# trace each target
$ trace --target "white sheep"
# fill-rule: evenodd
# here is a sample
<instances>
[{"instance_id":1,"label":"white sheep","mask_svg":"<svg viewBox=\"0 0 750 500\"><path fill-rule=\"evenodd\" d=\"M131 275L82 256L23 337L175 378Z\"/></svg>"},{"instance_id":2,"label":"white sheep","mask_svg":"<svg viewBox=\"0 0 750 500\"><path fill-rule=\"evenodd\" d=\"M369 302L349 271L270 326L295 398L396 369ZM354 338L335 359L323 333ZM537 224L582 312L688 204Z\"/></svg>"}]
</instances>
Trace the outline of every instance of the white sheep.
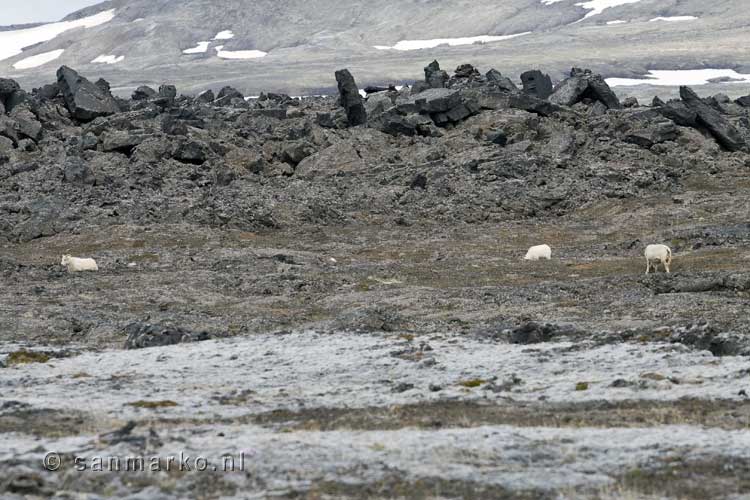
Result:
<instances>
[{"instance_id":1,"label":"white sheep","mask_svg":"<svg viewBox=\"0 0 750 500\"><path fill-rule=\"evenodd\" d=\"M670 273L670 267L672 260L672 251L668 246L661 244L654 245L648 245L645 250L645 256L647 264L646 274L649 274L653 263L654 272L658 272L658 264L661 263L664 267L667 273Z\"/></svg>"},{"instance_id":2,"label":"white sheep","mask_svg":"<svg viewBox=\"0 0 750 500\"><path fill-rule=\"evenodd\" d=\"M543 259L550 260L552 253L550 246L546 245L542 245L531 247L524 258L524 260L537 261Z\"/></svg>"},{"instance_id":3,"label":"white sheep","mask_svg":"<svg viewBox=\"0 0 750 500\"><path fill-rule=\"evenodd\" d=\"M61 265L67 267L68 272L97 271L99 270L97 264L94 259L88 258L86 259L73 257L69 255L63 255Z\"/></svg>"}]
</instances>

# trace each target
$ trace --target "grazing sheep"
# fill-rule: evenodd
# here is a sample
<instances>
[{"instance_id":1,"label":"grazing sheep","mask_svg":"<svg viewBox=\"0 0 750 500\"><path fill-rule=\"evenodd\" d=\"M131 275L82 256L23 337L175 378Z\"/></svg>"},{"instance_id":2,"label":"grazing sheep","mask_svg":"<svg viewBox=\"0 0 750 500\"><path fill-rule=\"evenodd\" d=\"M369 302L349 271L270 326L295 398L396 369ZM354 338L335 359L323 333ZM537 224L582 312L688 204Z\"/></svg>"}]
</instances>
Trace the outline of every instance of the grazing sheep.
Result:
<instances>
[{"instance_id":1,"label":"grazing sheep","mask_svg":"<svg viewBox=\"0 0 750 500\"><path fill-rule=\"evenodd\" d=\"M647 264L646 274L649 274L653 263L654 272L658 272L658 264L661 263L664 267L666 272L670 274L670 267L672 260L672 252L670 248L662 244L655 245L648 245L645 250L645 256Z\"/></svg>"},{"instance_id":2,"label":"grazing sheep","mask_svg":"<svg viewBox=\"0 0 750 500\"><path fill-rule=\"evenodd\" d=\"M94 259L85 259L73 257L69 255L64 255L62 258L61 265L67 267L68 272L95 271L99 271L97 264Z\"/></svg>"},{"instance_id":3,"label":"grazing sheep","mask_svg":"<svg viewBox=\"0 0 750 500\"><path fill-rule=\"evenodd\" d=\"M533 261L537 261L543 259L550 260L552 252L550 246L546 245L542 245L531 247L524 258L526 260Z\"/></svg>"}]
</instances>

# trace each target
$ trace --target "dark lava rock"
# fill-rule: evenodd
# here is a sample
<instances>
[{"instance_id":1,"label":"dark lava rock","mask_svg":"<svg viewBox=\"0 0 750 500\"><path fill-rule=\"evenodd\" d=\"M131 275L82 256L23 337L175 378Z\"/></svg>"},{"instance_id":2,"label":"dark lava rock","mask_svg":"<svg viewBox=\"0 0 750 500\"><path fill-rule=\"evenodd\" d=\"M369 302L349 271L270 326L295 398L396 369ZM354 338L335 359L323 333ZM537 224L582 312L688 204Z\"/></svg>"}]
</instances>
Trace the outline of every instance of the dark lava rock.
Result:
<instances>
[{"instance_id":1,"label":"dark lava rock","mask_svg":"<svg viewBox=\"0 0 750 500\"><path fill-rule=\"evenodd\" d=\"M0 100L1 100L12 94L14 91L20 90L20 86L15 80L4 78L0 78Z\"/></svg>"},{"instance_id":2,"label":"dark lava rock","mask_svg":"<svg viewBox=\"0 0 750 500\"><path fill-rule=\"evenodd\" d=\"M486 73L485 77L488 83L498 87L502 90L510 91L514 91L518 90L517 86L513 82L512 80L504 76L498 71L493 68Z\"/></svg>"},{"instance_id":3,"label":"dark lava rock","mask_svg":"<svg viewBox=\"0 0 750 500\"><path fill-rule=\"evenodd\" d=\"M481 75L477 69L473 65L469 64L462 64L455 69L454 76L456 78L462 78L466 79L479 78Z\"/></svg>"},{"instance_id":4,"label":"dark lava rock","mask_svg":"<svg viewBox=\"0 0 750 500\"><path fill-rule=\"evenodd\" d=\"M499 131L490 132L487 136L487 140L492 143L498 145L503 146L507 145L508 141L508 137L504 131L501 130Z\"/></svg>"},{"instance_id":5,"label":"dark lava rock","mask_svg":"<svg viewBox=\"0 0 750 500\"><path fill-rule=\"evenodd\" d=\"M197 334L178 327L156 325L139 322L129 324L124 330L128 337L125 344L125 349L137 349L164 346L207 340L211 338L207 332L202 332Z\"/></svg>"},{"instance_id":6,"label":"dark lava rock","mask_svg":"<svg viewBox=\"0 0 750 500\"><path fill-rule=\"evenodd\" d=\"M532 70L521 73L521 79L523 86L523 92L541 99L547 99L552 94L553 88L551 78L547 75L538 70Z\"/></svg>"},{"instance_id":7,"label":"dark lava rock","mask_svg":"<svg viewBox=\"0 0 750 500\"><path fill-rule=\"evenodd\" d=\"M561 332L560 326L548 324L542 325L535 322L528 322L510 332L510 342L513 344L530 344L547 342L551 340Z\"/></svg>"},{"instance_id":8,"label":"dark lava rock","mask_svg":"<svg viewBox=\"0 0 750 500\"><path fill-rule=\"evenodd\" d=\"M196 98L197 101L206 104L212 103L215 99L215 96L213 91L209 89L200 93Z\"/></svg>"},{"instance_id":9,"label":"dark lava rock","mask_svg":"<svg viewBox=\"0 0 750 500\"><path fill-rule=\"evenodd\" d=\"M158 91L158 95L160 98L174 100L177 95L177 91L175 85L161 85Z\"/></svg>"},{"instance_id":10,"label":"dark lava rock","mask_svg":"<svg viewBox=\"0 0 750 500\"><path fill-rule=\"evenodd\" d=\"M98 117L111 115L118 112L119 108L115 100L111 95L67 66L63 66L57 71L58 83L67 107L73 118L82 121L90 121Z\"/></svg>"},{"instance_id":11,"label":"dark lava rock","mask_svg":"<svg viewBox=\"0 0 750 500\"><path fill-rule=\"evenodd\" d=\"M675 329L670 337L670 341L674 343L678 343L693 347L702 350L707 350L717 357L728 356L745 356L750 355L750 342L745 335L740 335L729 332L722 332L717 328L707 323L689 325L686 327L679 327Z\"/></svg>"},{"instance_id":12,"label":"dark lava rock","mask_svg":"<svg viewBox=\"0 0 750 500\"><path fill-rule=\"evenodd\" d=\"M736 128L717 111L705 103L697 95L693 90L685 86L680 86L680 92L681 98L687 107L696 113L698 119L698 123L706 127L721 145L730 151L739 151L747 149L747 144L744 138Z\"/></svg>"},{"instance_id":13,"label":"dark lava rock","mask_svg":"<svg viewBox=\"0 0 750 500\"><path fill-rule=\"evenodd\" d=\"M556 113L564 111L564 108L560 106L550 102L545 99L539 99L530 94L520 93L521 92L510 95L509 106L513 108L520 109L543 116L548 117Z\"/></svg>"},{"instance_id":14,"label":"dark lava rock","mask_svg":"<svg viewBox=\"0 0 750 500\"><path fill-rule=\"evenodd\" d=\"M142 101L151 99L157 96L157 92L152 88L148 86L139 86L133 93L131 97L133 101Z\"/></svg>"},{"instance_id":15,"label":"dark lava rock","mask_svg":"<svg viewBox=\"0 0 750 500\"><path fill-rule=\"evenodd\" d=\"M224 86L219 92L215 100L215 104L221 106L227 106L233 104L233 101L236 99L240 100L244 102L244 95L240 92L234 88L230 86Z\"/></svg>"},{"instance_id":16,"label":"dark lava rock","mask_svg":"<svg viewBox=\"0 0 750 500\"><path fill-rule=\"evenodd\" d=\"M429 65L424 68L425 78L425 82L428 88L444 88L449 80L447 72L441 69L438 61L434 60Z\"/></svg>"},{"instance_id":17,"label":"dark lava rock","mask_svg":"<svg viewBox=\"0 0 750 500\"><path fill-rule=\"evenodd\" d=\"M637 98L630 96L632 97L628 97L623 100L622 105L625 108L631 108L638 107L639 105Z\"/></svg>"},{"instance_id":18,"label":"dark lava rock","mask_svg":"<svg viewBox=\"0 0 750 500\"><path fill-rule=\"evenodd\" d=\"M359 90L353 77L347 69L336 71L335 76L338 85L338 89L340 97L340 103L346 112L347 118L350 126L356 126L365 124L367 120L367 116L362 97L359 92Z\"/></svg>"},{"instance_id":19,"label":"dark lava rock","mask_svg":"<svg viewBox=\"0 0 750 500\"><path fill-rule=\"evenodd\" d=\"M64 180L69 183L83 185L94 185L96 182L96 178L91 170L81 158L70 157L66 161L63 168Z\"/></svg>"},{"instance_id":20,"label":"dark lava rock","mask_svg":"<svg viewBox=\"0 0 750 500\"><path fill-rule=\"evenodd\" d=\"M571 106L588 98L593 99L604 104L607 109L621 109L620 101L601 75L594 74L589 70L582 70L574 68L571 73L571 77L567 79L557 86L554 91L549 97L550 102L560 105L567 106Z\"/></svg>"},{"instance_id":21,"label":"dark lava rock","mask_svg":"<svg viewBox=\"0 0 750 500\"><path fill-rule=\"evenodd\" d=\"M671 101L668 103L662 103L658 109L663 116L671 120L678 125L688 127L697 127L697 113L693 110L689 108L681 101Z\"/></svg>"}]
</instances>

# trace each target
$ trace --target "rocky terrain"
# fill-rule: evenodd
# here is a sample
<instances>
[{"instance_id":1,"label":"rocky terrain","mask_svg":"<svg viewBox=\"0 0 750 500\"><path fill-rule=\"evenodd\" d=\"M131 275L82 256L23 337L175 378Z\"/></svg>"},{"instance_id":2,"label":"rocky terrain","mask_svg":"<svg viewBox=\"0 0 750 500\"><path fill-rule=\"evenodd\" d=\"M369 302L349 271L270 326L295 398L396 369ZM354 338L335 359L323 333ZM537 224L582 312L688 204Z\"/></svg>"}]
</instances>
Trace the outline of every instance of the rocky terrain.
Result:
<instances>
[{"instance_id":1,"label":"rocky terrain","mask_svg":"<svg viewBox=\"0 0 750 500\"><path fill-rule=\"evenodd\" d=\"M128 100L112 95L109 82L61 66L56 80L32 90L0 78L0 464L0 493L5 498L385 498L738 498L748 494L748 427L750 210L750 97L700 96L685 86L674 101L619 99L598 73L574 67L558 86L542 71L524 72L521 87L498 71L464 64L447 72L434 60L411 88L369 88L366 100L360 96L357 73L344 70L328 75L339 96L297 99L275 92L251 99L229 86L186 97L175 86L139 87ZM676 254L672 274L644 274L643 247L666 242ZM156 457L159 470L97 472L96 457ZM100 272L70 274L59 264L62 254L96 258ZM172 456L205 457L207 471L164 469ZM549 262L523 262L527 248L543 242L554 248ZM220 462L229 456L239 463L225 473Z\"/></svg>"}]
</instances>

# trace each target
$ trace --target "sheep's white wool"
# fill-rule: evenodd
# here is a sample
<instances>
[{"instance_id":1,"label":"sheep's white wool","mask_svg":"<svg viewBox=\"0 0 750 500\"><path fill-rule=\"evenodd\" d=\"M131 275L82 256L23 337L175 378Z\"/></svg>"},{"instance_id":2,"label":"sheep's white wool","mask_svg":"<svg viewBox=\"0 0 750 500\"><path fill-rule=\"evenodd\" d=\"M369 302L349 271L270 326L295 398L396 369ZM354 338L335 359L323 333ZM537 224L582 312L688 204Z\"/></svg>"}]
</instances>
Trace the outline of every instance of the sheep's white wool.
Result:
<instances>
[{"instance_id":1,"label":"sheep's white wool","mask_svg":"<svg viewBox=\"0 0 750 500\"><path fill-rule=\"evenodd\" d=\"M667 273L669 273L672 259L672 251L668 246L661 244L656 244L652 245L648 245L645 250L644 254L647 261L647 267L646 274L650 273L651 265L656 270L659 263L663 265Z\"/></svg>"},{"instance_id":2,"label":"sheep's white wool","mask_svg":"<svg viewBox=\"0 0 750 500\"><path fill-rule=\"evenodd\" d=\"M525 260L536 261L544 259L550 260L552 251L550 246L546 245L547 244L535 246L530 248L524 258Z\"/></svg>"},{"instance_id":3,"label":"sheep's white wool","mask_svg":"<svg viewBox=\"0 0 750 500\"><path fill-rule=\"evenodd\" d=\"M55 50L35 55L19 61L13 64L14 69L26 69L38 67L57 59L64 53L64 49Z\"/></svg>"},{"instance_id":4,"label":"sheep's white wool","mask_svg":"<svg viewBox=\"0 0 750 500\"><path fill-rule=\"evenodd\" d=\"M90 258L78 258L68 255L64 255L61 261L61 265L66 267L69 272L96 271L100 270L95 260Z\"/></svg>"}]
</instances>

